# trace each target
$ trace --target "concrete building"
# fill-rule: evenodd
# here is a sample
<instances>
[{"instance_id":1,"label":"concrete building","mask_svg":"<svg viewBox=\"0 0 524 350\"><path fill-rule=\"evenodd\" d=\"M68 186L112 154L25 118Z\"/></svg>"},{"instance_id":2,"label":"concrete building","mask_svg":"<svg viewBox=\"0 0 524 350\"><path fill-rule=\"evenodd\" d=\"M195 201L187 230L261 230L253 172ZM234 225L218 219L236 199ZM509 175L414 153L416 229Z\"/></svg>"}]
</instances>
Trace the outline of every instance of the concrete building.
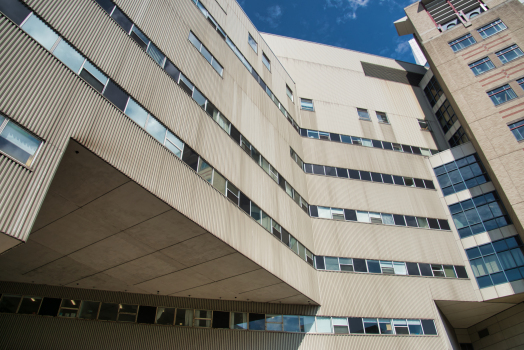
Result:
<instances>
[{"instance_id":1,"label":"concrete building","mask_svg":"<svg viewBox=\"0 0 524 350\"><path fill-rule=\"evenodd\" d=\"M524 93L523 54L524 40L524 7L522 1L439 1L423 0L404 8L407 16L395 22L399 35L413 34L428 61L430 67L421 84L450 146L462 145L429 158L459 234L461 248L465 250L480 288L481 304L513 302L521 303L496 317L460 325L448 316L452 326L464 329L459 337L464 342L472 343L474 349L510 349L524 347L522 303L524 290L522 262L508 259L511 248L502 246L509 240L523 237L522 224L523 216L521 179L524 166L521 127L524 116L523 101ZM482 165L474 175L465 160L464 146L476 153ZM498 213L484 211L487 191L493 192L494 200L500 201Z\"/></svg>"},{"instance_id":2,"label":"concrete building","mask_svg":"<svg viewBox=\"0 0 524 350\"><path fill-rule=\"evenodd\" d=\"M432 69L382 57L258 32L234 0L74 0L0 0L1 63L0 106L0 349L106 348L255 349L467 349L477 345L477 332L505 340L505 349L522 347L523 278L514 278L523 264L517 188L507 191L458 111L458 119L471 142L460 136L452 149L437 110L454 91L431 92L441 79L422 41L418 41ZM481 203L489 208L493 221L457 227L469 199L484 219ZM474 176L448 185L442 175L455 179L452 167L468 168ZM476 246L491 282L477 278L479 267L471 252ZM515 263L511 271L497 274L494 258ZM407 17L396 25L410 29L409 8ZM515 0L498 6L522 6ZM490 255L486 245L498 252Z\"/></svg>"}]
</instances>

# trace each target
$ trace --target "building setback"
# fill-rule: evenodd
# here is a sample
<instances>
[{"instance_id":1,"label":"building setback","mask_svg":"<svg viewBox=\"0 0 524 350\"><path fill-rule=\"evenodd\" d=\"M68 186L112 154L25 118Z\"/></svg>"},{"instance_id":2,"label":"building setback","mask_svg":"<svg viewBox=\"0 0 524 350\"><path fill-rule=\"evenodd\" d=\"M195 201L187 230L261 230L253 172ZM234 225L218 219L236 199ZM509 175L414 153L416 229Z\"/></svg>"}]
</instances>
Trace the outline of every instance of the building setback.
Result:
<instances>
[{"instance_id":1,"label":"building setback","mask_svg":"<svg viewBox=\"0 0 524 350\"><path fill-rule=\"evenodd\" d=\"M523 5L516 0L480 3L479 17L454 10L442 18L466 19L444 28L427 3L416 3L406 8L407 17L395 23L400 34L413 34L429 63L429 68L368 54L258 32L235 0L117 0L0 0L1 65L0 117L0 349L110 348L251 349L442 349L518 348L524 344L522 332L524 277L519 198L519 118L522 91L518 51L511 45L521 46ZM492 71L475 77L467 64L488 54L494 67ZM455 54L448 43L471 32L477 43ZM498 23L486 29L487 39L476 29L500 19L506 28L499 34L490 32L503 26ZM502 95L508 102L495 107Z\"/></svg>"}]
</instances>

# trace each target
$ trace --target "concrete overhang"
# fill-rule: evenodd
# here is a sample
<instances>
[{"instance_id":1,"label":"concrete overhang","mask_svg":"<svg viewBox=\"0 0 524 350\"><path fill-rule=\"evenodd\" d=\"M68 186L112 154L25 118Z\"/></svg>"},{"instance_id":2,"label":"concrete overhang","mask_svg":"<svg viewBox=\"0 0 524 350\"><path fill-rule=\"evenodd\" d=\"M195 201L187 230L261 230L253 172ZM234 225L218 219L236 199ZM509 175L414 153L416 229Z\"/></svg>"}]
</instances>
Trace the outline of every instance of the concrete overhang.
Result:
<instances>
[{"instance_id":1,"label":"concrete overhang","mask_svg":"<svg viewBox=\"0 0 524 350\"><path fill-rule=\"evenodd\" d=\"M212 299L318 305L317 303L256 263L164 202L77 142L71 140L58 168L27 242L19 245L0 255L0 280L104 290Z\"/></svg>"},{"instance_id":2,"label":"concrete overhang","mask_svg":"<svg viewBox=\"0 0 524 350\"><path fill-rule=\"evenodd\" d=\"M415 31L414 27L410 19L406 16L394 22L395 27L399 36L405 36L403 35L413 34Z\"/></svg>"}]
</instances>

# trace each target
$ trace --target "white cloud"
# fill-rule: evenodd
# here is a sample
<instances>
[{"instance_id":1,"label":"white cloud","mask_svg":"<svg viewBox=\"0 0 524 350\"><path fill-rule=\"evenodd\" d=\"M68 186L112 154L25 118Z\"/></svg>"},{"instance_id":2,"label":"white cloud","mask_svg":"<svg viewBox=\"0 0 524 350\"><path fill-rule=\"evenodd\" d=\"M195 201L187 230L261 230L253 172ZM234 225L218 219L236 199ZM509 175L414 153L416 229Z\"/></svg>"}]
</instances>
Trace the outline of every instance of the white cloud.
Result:
<instances>
[{"instance_id":1,"label":"white cloud","mask_svg":"<svg viewBox=\"0 0 524 350\"><path fill-rule=\"evenodd\" d=\"M276 28L280 24L280 20L283 14L283 13L282 9L280 5L273 5L275 6L271 6L266 9L266 15L263 16L258 13L256 13L256 17L261 20L267 23L268 23L271 28Z\"/></svg>"},{"instance_id":2,"label":"white cloud","mask_svg":"<svg viewBox=\"0 0 524 350\"><path fill-rule=\"evenodd\" d=\"M411 49L408 41L404 41L398 43L395 49L395 53L399 55L406 54L404 53L410 52Z\"/></svg>"},{"instance_id":3,"label":"white cloud","mask_svg":"<svg viewBox=\"0 0 524 350\"><path fill-rule=\"evenodd\" d=\"M326 0L327 7L332 7L339 8L343 11L342 16L337 17L337 23L345 22L346 20L358 18L357 17L356 13L359 7L366 7L371 0Z\"/></svg>"}]
</instances>

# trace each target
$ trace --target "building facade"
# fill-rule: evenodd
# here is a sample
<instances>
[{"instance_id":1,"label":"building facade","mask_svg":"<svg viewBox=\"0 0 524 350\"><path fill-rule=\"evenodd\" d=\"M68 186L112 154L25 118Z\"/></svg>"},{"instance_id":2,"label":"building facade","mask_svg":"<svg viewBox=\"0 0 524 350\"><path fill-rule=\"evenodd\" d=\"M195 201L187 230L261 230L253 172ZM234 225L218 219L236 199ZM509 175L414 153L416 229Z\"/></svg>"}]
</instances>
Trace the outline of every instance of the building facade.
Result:
<instances>
[{"instance_id":1,"label":"building facade","mask_svg":"<svg viewBox=\"0 0 524 350\"><path fill-rule=\"evenodd\" d=\"M236 1L229 0L74 0L0 0L1 63L0 106L0 349L42 348L327 349L459 349L477 345L476 333L507 338L513 331L513 348L520 346L524 274L517 188L507 189L517 176L510 173L502 183L452 97L461 96L460 88L448 91L422 41L418 41L432 69L377 56L258 32ZM456 116L445 119L439 111L448 104ZM500 4L521 12L519 1ZM397 26L416 28L405 18ZM460 122L465 133L448 141L459 129ZM468 221L474 208L480 221Z\"/></svg>"}]
</instances>

